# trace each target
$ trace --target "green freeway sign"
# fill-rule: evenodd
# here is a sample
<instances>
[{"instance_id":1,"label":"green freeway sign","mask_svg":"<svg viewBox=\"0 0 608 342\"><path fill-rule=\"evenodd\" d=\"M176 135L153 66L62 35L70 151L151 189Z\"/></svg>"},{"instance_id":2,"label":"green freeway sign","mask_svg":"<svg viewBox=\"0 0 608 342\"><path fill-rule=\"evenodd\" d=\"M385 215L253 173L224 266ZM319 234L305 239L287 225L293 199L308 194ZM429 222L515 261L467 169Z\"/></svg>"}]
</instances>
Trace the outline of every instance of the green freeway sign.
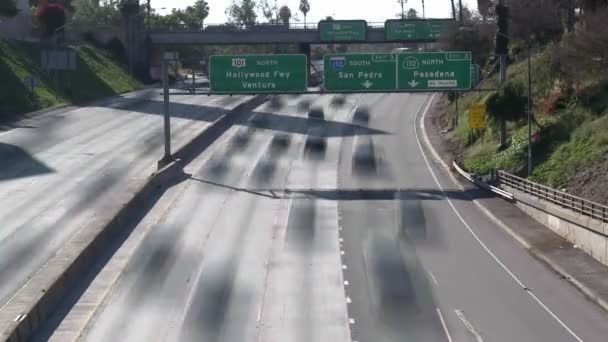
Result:
<instances>
[{"instance_id":1,"label":"green freeway sign","mask_svg":"<svg viewBox=\"0 0 608 342\"><path fill-rule=\"evenodd\" d=\"M320 34L320 40L325 42L344 41L366 41L367 26L367 22L363 20L333 20L331 21L323 21L319 22L318 27Z\"/></svg>"},{"instance_id":2,"label":"green freeway sign","mask_svg":"<svg viewBox=\"0 0 608 342\"><path fill-rule=\"evenodd\" d=\"M419 53L403 53L398 55L397 61L398 65L397 69L398 77L398 90L407 91L437 91L460 90L467 90L471 88L471 52L421 52Z\"/></svg>"},{"instance_id":3,"label":"green freeway sign","mask_svg":"<svg viewBox=\"0 0 608 342\"><path fill-rule=\"evenodd\" d=\"M307 90L307 59L305 55L218 55L210 57L209 67L210 89L211 93L223 93L227 94L240 93L262 93L285 92L302 92Z\"/></svg>"},{"instance_id":4,"label":"green freeway sign","mask_svg":"<svg viewBox=\"0 0 608 342\"><path fill-rule=\"evenodd\" d=\"M441 33L454 25L454 20L448 19L423 19L401 20L387 20L385 23L385 36L386 40L393 41L422 40L435 40L440 37Z\"/></svg>"},{"instance_id":5,"label":"green freeway sign","mask_svg":"<svg viewBox=\"0 0 608 342\"><path fill-rule=\"evenodd\" d=\"M391 91L396 89L396 54L332 54L324 56L324 89L330 91Z\"/></svg>"}]
</instances>

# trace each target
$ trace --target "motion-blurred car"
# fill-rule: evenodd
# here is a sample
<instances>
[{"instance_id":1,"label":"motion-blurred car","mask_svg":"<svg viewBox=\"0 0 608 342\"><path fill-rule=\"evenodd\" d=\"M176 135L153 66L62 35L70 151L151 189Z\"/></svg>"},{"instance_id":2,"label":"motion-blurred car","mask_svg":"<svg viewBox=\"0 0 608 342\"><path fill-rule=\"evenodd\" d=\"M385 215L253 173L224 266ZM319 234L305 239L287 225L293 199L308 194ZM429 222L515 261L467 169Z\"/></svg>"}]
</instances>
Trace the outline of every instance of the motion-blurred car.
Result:
<instances>
[{"instance_id":1,"label":"motion-blurred car","mask_svg":"<svg viewBox=\"0 0 608 342\"><path fill-rule=\"evenodd\" d=\"M308 114L308 118L311 119L320 120L324 120L325 118L324 111L323 109L319 107L314 107L316 108L311 108Z\"/></svg>"},{"instance_id":2,"label":"motion-blurred car","mask_svg":"<svg viewBox=\"0 0 608 342\"><path fill-rule=\"evenodd\" d=\"M289 146L290 142L290 135L285 133L278 133L273 136L271 143L271 148L274 150L281 150L285 149Z\"/></svg>"},{"instance_id":3,"label":"motion-blurred car","mask_svg":"<svg viewBox=\"0 0 608 342\"><path fill-rule=\"evenodd\" d=\"M346 102L346 97L343 95L336 95L332 98L331 103L331 105L334 106L343 106Z\"/></svg>"},{"instance_id":4,"label":"motion-blurred car","mask_svg":"<svg viewBox=\"0 0 608 342\"><path fill-rule=\"evenodd\" d=\"M370 119L370 112L369 108L361 106L359 106L355 111L353 117L353 123L357 124L366 125L369 123Z\"/></svg>"},{"instance_id":5,"label":"motion-blurred car","mask_svg":"<svg viewBox=\"0 0 608 342\"><path fill-rule=\"evenodd\" d=\"M415 294L408 270L401 254L401 247L399 239L393 238L378 234L370 237L364 242L363 257L370 289L371 293L371 299L375 309L381 314L392 313L396 311L403 312L408 310L415 306Z\"/></svg>"},{"instance_id":6,"label":"motion-blurred car","mask_svg":"<svg viewBox=\"0 0 608 342\"><path fill-rule=\"evenodd\" d=\"M368 141L364 141L356 143L355 149L353 155L353 168L357 171L371 171L375 170L376 166L376 159L374 146L372 141L370 140Z\"/></svg>"},{"instance_id":7,"label":"motion-blurred car","mask_svg":"<svg viewBox=\"0 0 608 342\"><path fill-rule=\"evenodd\" d=\"M307 137L305 147L308 150L314 152L324 152L326 148L327 144L326 139L324 136L324 132L321 128L317 127L310 130Z\"/></svg>"}]
</instances>

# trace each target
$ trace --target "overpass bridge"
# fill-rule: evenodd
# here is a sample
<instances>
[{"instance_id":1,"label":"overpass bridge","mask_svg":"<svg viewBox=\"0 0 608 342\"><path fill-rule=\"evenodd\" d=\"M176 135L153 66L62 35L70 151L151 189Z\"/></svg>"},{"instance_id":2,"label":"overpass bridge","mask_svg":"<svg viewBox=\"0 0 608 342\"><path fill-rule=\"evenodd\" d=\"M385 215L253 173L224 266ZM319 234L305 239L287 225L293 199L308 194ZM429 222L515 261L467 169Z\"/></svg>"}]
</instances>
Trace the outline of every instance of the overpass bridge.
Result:
<instances>
[{"instance_id":1,"label":"overpass bridge","mask_svg":"<svg viewBox=\"0 0 608 342\"><path fill-rule=\"evenodd\" d=\"M291 24L287 25L265 24L260 24L249 27L239 27L232 25L210 25L199 28L190 28L160 27L154 28L150 34L150 40L153 46L151 60L153 65L159 65L163 55L163 50L179 45L254 45L277 44L293 44L298 46L298 52L307 56L310 62L311 50L311 45L318 44L367 44L390 43L429 43L436 42L439 36L455 22L451 19L416 19L412 20L388 20L383 23L369 23L363 20L345 20L323 21L313 25Z\"/></svg>"},{"instance_id":2,"label":"overpass bridge","mask_svg":"<svg viewBox=\"0 0 608 342\"><path fill-rule=\"evenodd\" d=\"M437 38L392 39L387 41L384 23L367 25L365 40L326 40L322 39L320 30L316 27L315 28L293 25L286 26L282 25L261 25L245 29L240 29L223 26L211 26L198 30L182 29L176 30L168 28L154 30L151 34L151 42L156 45L180 45L189 44L212 45L237 45L288 44L332 44L339 43L343 44L354 43L428 43L435 42Z\"/></svg>"}]
</instances>

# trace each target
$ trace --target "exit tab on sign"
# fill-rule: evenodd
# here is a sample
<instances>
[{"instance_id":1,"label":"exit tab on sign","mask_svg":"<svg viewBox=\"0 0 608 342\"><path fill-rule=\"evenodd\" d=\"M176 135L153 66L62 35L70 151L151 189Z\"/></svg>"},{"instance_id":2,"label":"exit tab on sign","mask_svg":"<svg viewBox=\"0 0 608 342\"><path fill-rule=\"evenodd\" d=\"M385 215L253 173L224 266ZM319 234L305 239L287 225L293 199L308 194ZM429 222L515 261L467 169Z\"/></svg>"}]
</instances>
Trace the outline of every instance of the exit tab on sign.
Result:
<instances>
[{"instance_id":1,"label":"exit tab on sign","mask_svg":"<svg viewBox=\"0 0 608 342\"><path fill-rule=\"evenodd\" d=\"M415 52L413 53L402 53L398 55L397 65L398 73L398 90L407 91L437 91L460 90L467 90L471 88L471 52Z\"/></svg>"},{"instance_id":2,"label":"exit tab on sign","mask_svg":"<svg viewBox=\"0 0 608 342\"><path fill-rule=\"evenodd\" d=\"M219 55L210 57L209 72L210 89L211 93L227 94L248 93L274 93L303 92L307 90L307 57L303 55Z\"/></svg>"}]
</instances>

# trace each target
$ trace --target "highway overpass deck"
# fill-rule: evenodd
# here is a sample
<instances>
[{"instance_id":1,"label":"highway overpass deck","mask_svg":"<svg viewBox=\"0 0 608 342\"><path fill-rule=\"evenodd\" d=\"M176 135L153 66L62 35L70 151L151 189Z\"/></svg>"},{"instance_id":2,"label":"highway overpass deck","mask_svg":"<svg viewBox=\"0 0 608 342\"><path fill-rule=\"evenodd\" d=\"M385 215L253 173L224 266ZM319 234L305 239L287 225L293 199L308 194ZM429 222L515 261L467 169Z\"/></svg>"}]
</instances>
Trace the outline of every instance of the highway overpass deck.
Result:
<instances>
[{"instance_id":1,"label":"highway overpass deck","mask_svg":"<svg viewBox=\"0 0 608 342\"><path fill-rule=\"evenodd\" d=\"M387 43L391 42L396 43L426 43L435 42L435 39L428 39L406 40L400 41L396 40L386 41L384 28L374 27L368 27L365 41L322 41L319 29L283 29L261 30L182 30L175 31L169 30L158 30L151 33L151 40L153 44L163 45L201 44L224 45L234 45L245 44L249 45L260 44L325 44L338 43L342 44L357 43Z\"/></svg>"}]
</instances>

